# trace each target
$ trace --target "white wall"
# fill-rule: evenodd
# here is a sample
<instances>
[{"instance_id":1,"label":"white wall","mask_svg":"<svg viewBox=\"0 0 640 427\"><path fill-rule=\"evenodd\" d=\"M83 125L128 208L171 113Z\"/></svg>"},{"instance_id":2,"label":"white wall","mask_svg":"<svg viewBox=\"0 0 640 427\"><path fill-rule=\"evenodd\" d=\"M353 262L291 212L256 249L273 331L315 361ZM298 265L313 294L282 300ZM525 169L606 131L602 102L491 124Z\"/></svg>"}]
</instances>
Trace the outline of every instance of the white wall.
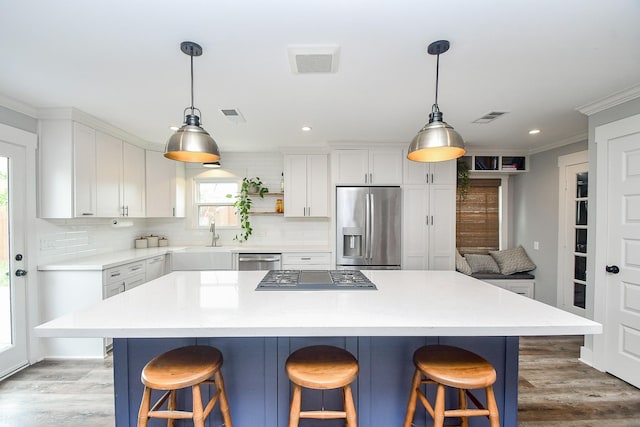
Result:
<instances>
[{"instance_id":1,"label":"white wall","mask_svg":"<svg viewBox=\"0 0 640 427\"><path fill-rule=\"evenodd\" d=\"M532 260L537 266L535 272L535 299L551 305L556 305L557 295L557 277L558 205L558 182L559 176L558 157L587 149L587 142L583 141L532 155L529 159L529 172L517 175L513 177L511 188L512 206L512 226L513 246L522 245ZM539 242L539 250L533 250L533 241Z\"/></svg>"}]
</instances>

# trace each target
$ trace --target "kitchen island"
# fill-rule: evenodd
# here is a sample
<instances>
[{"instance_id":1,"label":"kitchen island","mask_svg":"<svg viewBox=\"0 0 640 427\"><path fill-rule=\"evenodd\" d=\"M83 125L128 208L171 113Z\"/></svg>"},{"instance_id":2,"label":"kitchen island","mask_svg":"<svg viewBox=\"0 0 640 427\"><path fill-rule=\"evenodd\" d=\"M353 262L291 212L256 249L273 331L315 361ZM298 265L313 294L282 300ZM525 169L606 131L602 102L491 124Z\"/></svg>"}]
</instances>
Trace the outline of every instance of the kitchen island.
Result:
<instances>
[{"instance_id":1,"label":"kitchen island","mask_svg":"<svg viewBox=\"0 0 640 427\"><path fill-rule=\"evenodd\" d=\"M214 345L223 352L225 359L223 368L235 427L284 427L288 422L289 385L283 364L291 352L302 346L318 343L338 345L352 352L360 362L360 374L354 388L360 426L366 427L386 427L402 425L413 369L411 359L414 349L428 343L443 343L461 346L481 354L494 365L498 373L496 392L503 427L517 426L518 337L525 335L577 335L602 333L601 325L455 272L445 271L364 271L379 290L327 291L254 291L265 272L209 271L172 273L104 301L88 309L58 318L36 328L38 335L45 337L114 337L114 364L116 416L117 427L134 426L141 394L140 373L144 364L154 356L168 349L193 343ZM215 412L210 425L221 425ZM473 420L472 425L484 425L483 420ZM310 393L311 400L321 398Z\"/></svg>"}]
</instances>

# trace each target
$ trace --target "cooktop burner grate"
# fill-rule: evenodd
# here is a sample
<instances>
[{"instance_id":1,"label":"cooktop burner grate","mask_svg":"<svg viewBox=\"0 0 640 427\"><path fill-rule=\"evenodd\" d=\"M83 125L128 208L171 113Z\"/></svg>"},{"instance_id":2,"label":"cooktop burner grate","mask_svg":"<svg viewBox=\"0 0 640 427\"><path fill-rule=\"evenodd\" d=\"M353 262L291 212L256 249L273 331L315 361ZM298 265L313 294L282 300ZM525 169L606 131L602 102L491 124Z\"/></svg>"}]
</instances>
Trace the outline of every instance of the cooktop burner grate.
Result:
<instances>
[{"instance_id":1,"label":"cooktop burner grate","mask_svg":"<svg viewBox=\"0 0 640 427\"><path fill-rule=\"evenodd\" d=\"M376 290L377 288L361 271L353 270L270 270L257 286L256 290L336 290L340 289L345 290Z\"/></svg>"}]
</instances>

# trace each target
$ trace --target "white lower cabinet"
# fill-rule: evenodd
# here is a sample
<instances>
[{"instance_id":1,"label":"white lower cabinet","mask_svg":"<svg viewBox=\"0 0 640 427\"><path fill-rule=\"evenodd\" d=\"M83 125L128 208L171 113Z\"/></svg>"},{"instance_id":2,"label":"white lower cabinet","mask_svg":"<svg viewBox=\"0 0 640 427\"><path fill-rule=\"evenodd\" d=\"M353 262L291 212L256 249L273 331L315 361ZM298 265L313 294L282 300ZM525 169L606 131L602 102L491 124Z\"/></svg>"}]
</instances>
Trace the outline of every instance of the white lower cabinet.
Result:
<instances>
[{"instance_id":1,"label":"white lower cabinet","mask_svg":"<svg viewBox=\"0 0 640 427\"><path fill-rule=\"evenodd\" d=\"M165 274L165 263L166 255L160 255L146 260L145 281L150 281L162 276Z\"/></svg>"},{"instance_id":2,"label":"white lower cabinet","mask_svg":"<svg viewBox=\"0 0 640 427\"><path fill-rule=\"evenodd\" d=\"M331 269L331 254L328 252L312 252L296 253L290 252L292 253L283 253L282 258L282 269L287 270L327 270Z\"/></svg>"},{"instance_id":3,"label":"white lower cabinet","mask_svg":"<svg viewBox=\"0 0 640 427\"><path fill-rule=\"evenodd\" d=\"M160 255L148 259L124 264L103 270L84 271L80 270L53 270L39 271L39 293L40 321L45 322L72 312L84 309L98 302L134 288L165 273L165 255ZM48 338L43 340L43 356L49 358L96 358L105 356L112 343L111 338ZM147 265L150 265L150 276L147 275Z\"/></svg>"},{"instance_id":4,"label":"white lower cabinet","mask_svg":"<svg viewBox=\"0 0 640 427\"><path fill-rule=\"evenodd\" d=\"M498 279L494 280L488 279L483 279L483 281L490 283L494 285L518 294L529 298L534 299L535 295L535 281L532 279L524 279L502 280Z\"/></svg>"},{"instance_id":5,"label":"white lower cabinet","mask_svg":"<svg viewBox=\"0 0 640 427\"><path fill-rule=\"evenodd\" d=\"M406 270L453 270L455 266L456 212L455 200L456 194L455 185L404 185L403 190L403 259L402 268Z\"/></svg>"}]
</instances>

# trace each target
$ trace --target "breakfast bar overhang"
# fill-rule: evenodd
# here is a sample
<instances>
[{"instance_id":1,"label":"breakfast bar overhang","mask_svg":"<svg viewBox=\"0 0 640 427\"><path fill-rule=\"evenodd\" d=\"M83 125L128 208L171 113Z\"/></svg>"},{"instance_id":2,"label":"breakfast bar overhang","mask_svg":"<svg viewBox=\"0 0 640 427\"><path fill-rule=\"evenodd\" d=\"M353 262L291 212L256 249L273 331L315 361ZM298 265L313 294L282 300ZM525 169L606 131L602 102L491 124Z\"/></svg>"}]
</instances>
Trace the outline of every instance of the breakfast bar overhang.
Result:
<instances>
[{"instance_id":1,"label":"breakfast bar overhang","mask_svg":"<svg viewBox=\"0 0 640 427\"><path fill-rule=\"evenodd\" d=\"M296 349L310 344L327 343L345 348L354 354L360 363L360 373L354 387L359 425L365 427L389 427L402 425L413 370L412 353L421 345L435 343L456 345L476 352L493 364L499 376L495 388L503 427L517 426L518 337L536 335L580 335L601 333L603 327L599 324L452 271L363 271L378 290L302 291L254 291L265 271L201 271L175 272L103 301L93 307L54 320L37 327L35 332L42 337L113 337L116 427L135 426L142 389L140 373L146 361L166 350L188 344L210 344L220 349L224 356L223 370L235 427L285 427L288 419L289 385L284 369L286 357ZM222 425L215 410L209 425ZM486 425L482 419L472 419L470 426ZM310 399L322 398L311 394Z\"/></svg>"}]
</instances>

